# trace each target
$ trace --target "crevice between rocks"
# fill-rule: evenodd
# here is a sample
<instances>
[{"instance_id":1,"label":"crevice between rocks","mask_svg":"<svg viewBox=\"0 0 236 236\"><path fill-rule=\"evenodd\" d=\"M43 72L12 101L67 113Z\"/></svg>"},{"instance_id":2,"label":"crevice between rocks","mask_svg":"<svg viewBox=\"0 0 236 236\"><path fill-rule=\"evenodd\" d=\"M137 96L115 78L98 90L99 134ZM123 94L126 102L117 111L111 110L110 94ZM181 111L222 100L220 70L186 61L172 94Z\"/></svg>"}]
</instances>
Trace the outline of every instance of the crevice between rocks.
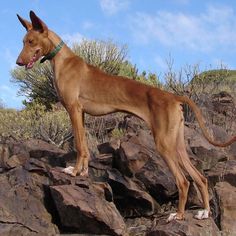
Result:
<instances>
[{"instance_id":1,"label":"crevice between rocks","mask_svg":"<svg viewBox=\"0 0 236 236\"><path fill-rule=\"evenodd\" d=\"M14 225L18 225L24 228L25 228L31 232L38 233L39 233L39 232L23 224L19 222L16 222L12 221L14 222L6 221L1 221L0 219L0 224L7 224Z\"/></svg>"}]
</instances>

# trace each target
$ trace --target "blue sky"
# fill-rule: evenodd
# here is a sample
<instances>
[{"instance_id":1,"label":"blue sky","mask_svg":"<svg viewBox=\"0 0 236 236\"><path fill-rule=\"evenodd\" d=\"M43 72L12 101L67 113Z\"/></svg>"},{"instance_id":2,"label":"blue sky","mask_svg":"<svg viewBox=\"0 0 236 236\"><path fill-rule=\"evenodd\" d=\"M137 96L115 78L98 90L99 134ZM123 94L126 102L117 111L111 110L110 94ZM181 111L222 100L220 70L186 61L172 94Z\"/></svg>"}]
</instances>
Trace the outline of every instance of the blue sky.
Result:
<instances>
[{"instance_id":1,"label":"blue sky","mask_svg":"<svg viewBox=\"0 0 236 236\"><path fill-rule=\"evenodd\" d=\"M141 71L153 72L159 75L163 75L167 69L166 61L170 54L174 61L174 67L178 70L188 64L192 65L196 64L200 64L201 68L219 68L220 64L224 64L230 69L236 69L236 2L232 0L130 0L48 0L9 0L1 2L0 19L0 28L1 32L0 43L0 78L1 82L0 87L0 97L7 107L17 108L21 108L22 97L17 96L18 87L10 82L10 70L14 68L16 59L22 47L22 41L25 31L16 18L16 13L20 14L23 18L29 19L29 10L34 10L37 15L54 31L70 44L83 38L91 39L106 40L112 39L116 43L122 45L127 43L128 49L128 59Z\"/></svg>"}]
</instances>

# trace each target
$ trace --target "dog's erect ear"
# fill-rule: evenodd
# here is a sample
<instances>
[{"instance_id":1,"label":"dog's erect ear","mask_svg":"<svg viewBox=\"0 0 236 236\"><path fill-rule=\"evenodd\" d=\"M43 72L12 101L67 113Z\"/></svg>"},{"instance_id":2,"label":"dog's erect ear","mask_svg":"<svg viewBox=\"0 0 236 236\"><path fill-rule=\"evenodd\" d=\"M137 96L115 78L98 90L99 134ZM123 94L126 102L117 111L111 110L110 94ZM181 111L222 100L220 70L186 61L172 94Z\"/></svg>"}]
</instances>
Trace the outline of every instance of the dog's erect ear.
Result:
<instances>
[{"instance_id":1,"label":"dog's erect ear","mask_svg":"<svg viewBox=\"0 0 236 236\"><path fill-rule=\"evenodd\" d=\"M47 33L48 31L48 29L45 23L37 16L36 15L33 11L30 11L30 18L32 23L33 29L42 33Z\"/></svg>"},{"instance_id":2,"label":"dog's erect ear","mask_svg":"<svg viewBox=\"0 0 236 236\"><path fill-rule=\"evenodd\" d=\"M24 19L17 14L17 16L19 20L26 30L28 31L32 29L32 24L28 21Z\"/></svg>"}]
</instances>

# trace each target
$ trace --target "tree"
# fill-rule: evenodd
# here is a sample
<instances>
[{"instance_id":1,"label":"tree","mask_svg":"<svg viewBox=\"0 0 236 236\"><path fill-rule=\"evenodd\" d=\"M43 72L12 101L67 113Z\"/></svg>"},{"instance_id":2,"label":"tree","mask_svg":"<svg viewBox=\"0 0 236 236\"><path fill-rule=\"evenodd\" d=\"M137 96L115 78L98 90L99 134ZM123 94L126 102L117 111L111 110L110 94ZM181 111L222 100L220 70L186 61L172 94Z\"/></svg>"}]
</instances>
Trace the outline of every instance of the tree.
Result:
<instances>
[{"instance_id":1,"label":"tree","mask_svg":"<svg viewBox=\"0 0 236 236\"><path fill-rule=\"evenodd\" d=\"M44 105L47 109L51 109L52 104L56 103L58 100L57 94L54 88L53 81L53 72L49 62L45 62L44 64L36 64L33 69L27 71L23 68L17 67L11 71L12 81L13 82L19 85L20 88L18 93L25 96L27 99L23 102L26 107L31 106L36 103ZM84 59L87 63L98 67L104 71L109 74L115 75L119 74L122 64L125 62L127 54L127 45L119 46L111 41L103 41L87 40L83 40L80 44L76 43L72 49L76 54Z\"/></svg>"}]
</instances>

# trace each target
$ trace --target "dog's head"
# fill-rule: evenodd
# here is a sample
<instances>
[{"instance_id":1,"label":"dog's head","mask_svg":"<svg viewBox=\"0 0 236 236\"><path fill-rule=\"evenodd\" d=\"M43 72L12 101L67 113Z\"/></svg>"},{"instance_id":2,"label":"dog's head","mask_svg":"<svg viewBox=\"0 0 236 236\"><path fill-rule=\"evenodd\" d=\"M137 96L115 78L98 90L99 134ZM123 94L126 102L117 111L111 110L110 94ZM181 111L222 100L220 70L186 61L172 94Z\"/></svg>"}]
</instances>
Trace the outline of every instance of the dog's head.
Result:
<instances>
[{"instance_id":1,"label":"dog's head","mask_svg":"<svg viewBox=\"0 0 236 236\"><path fill-rule=\"evenodd\" d=\"M25 66L26 69L31 69L36 61L49 53L53 46L53 45L49 38L48 37L48 32L49 32L48 28L44 22L32 11L30 11L30 16L31 22L28 21L24 19L18 15L17 16L19 20L26 30L27 32L23 40L23 48L20 54L17 59L16 63L20 66Z\"/></svg>"}]
</instances>

